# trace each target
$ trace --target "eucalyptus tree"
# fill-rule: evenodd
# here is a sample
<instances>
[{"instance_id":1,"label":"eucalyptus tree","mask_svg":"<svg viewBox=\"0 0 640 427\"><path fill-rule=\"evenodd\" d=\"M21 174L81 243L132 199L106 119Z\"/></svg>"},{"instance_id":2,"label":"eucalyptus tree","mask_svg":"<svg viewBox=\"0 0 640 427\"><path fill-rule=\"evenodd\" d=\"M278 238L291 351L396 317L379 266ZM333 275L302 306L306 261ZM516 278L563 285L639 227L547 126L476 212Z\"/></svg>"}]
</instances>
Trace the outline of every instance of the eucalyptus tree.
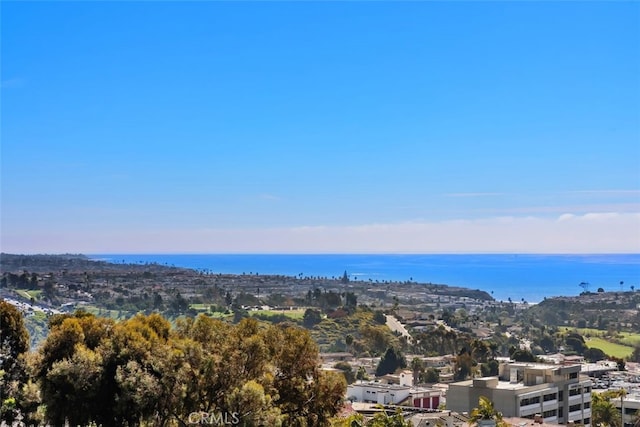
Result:
<instances>
[{"instance_id":1,"label":"eucalyptus tree","mask_svg":"<svg viewBox=\"0 0 640 427\"><path fill-rule=\"evenodd\" d=\"M92 423L104 425L187 425L193 421L193 414L215 421L226 414L248 426L270 425L325 426L341 407L346 385L342 375L320 371L317 346L306 330L295 327L262 324L253 319L245 319L234 325L202 315L196 318L179 319L174 329L160 314L141 315L119 322L82 313L54 317L50 324L50 334L34 359L33 368L34 376L41 388L43 402L46 406L46 422L53 425L86 425Z\"/></svg>"},{"instance_id":2,"label":"eucalyptus tree","mask_svg":"<svg viewBox=\"0 0 640 427\"><path fill-rule=\"evenodd\" d=\"M21 413L21 386L26 380L24 357L29 348L29 335L24 323L23 316L15 306L3 300L0 300L0 420L10 423Z\"/></svg>"}]
</instances>

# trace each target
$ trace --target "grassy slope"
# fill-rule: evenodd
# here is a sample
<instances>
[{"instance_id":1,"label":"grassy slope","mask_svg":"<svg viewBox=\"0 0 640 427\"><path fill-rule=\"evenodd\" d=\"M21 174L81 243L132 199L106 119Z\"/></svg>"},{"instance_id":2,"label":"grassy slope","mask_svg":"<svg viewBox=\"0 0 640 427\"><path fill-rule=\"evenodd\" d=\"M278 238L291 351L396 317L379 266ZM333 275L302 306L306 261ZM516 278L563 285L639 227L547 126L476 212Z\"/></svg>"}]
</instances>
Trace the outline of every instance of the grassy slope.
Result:
<instances>
[{"instance_id":1,"label":"grassy slope","mask_svg":"<svg viewBox=\"0 0 640 427\"><path fill-rule=\"evenodd\" d=\"M617 344L609 342L602 338L597 337L595 338L589 338L585 340L588 347L593 348L598 348L608 355L620 358L625 358L631 355L633 351L633 347Z\"/></svg>"},{"instance_id":2,"label":"grassy slope","mask_svg":"<svg viewBox=\"0 0 640 427\"><path fill-rule=\"evenodd\" d=\"M305 309L297 309L293 310L264 310L250 311L249 314L252 315L273 316L280 315L284 315L294 320L302 320L304 316Z\"/></svg>"},{"instance_id":3,"label":"grassy slope","mask_svg":"<svg viewBox=\"0 0 640 427\"><path fill-rule=\"evenodd\" d=\"M619 334L623 336L622 341L625 345L633 346L634 347L640 345L640 333L623 332Z\"/></svg>"},{"instance_id":4,"label":"grassy slope","mask_svg":"<svg viewBox=\"0 0 640 427\"><path fill-rule=\"evenodd\" d=\"M624 358L630 355L633 351L635 346L640 345L640 333L624 332L620 332L616 338L624 344L620 344L611 342L608 336L608 331L591 328L581 328L561 327L560 330L564 332L574 331L583 336L588 347L593 348L598 348L603 351L608 355L620 358Z\"/></svg>"}]
</instances>

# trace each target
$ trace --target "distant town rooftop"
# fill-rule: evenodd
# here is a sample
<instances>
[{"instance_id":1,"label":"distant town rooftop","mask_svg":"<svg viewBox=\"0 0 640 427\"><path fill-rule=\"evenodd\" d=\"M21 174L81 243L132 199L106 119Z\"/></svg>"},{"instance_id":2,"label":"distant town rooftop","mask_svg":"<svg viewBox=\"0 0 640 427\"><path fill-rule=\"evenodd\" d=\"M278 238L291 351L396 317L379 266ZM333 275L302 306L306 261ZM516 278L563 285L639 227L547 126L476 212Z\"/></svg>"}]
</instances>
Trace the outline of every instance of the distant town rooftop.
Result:
<instances>
[{"instance_id":1,"label":"distant town rooftop","mask_svg":"<svg viewBox=\"0 0 640 427\"><path fill-rule=\"evenodd\" d=\"M520 389L527 388L522 382L514 383L507 381L498 380L498 377L495 376L491 377L484 377L461 381L454 384L467 387L482 387L484 383L484 385L492 388L507 390L516 390Z\"/></svg>"},{"instance_id":2,"label":"distant town rooftop","mask_svg":"<svg viewBox=\"0 0 640 427\"><path fill-rule=\"evenodd\" d=\"M412 388L407 385L390 384L377 382L373 381L357 381L350 385L355 386L363 386L376 388L388 390L404 390Z\"/></svg>"},{"instance_id":3,"label":"distant town rooftop","mask_svg":"<svg viewBox=\"0 0 640 427\"><path fill-rule=\"evenodd\" d=\"M529 362L511 362L507 364L510 367L520 367L534 369L564 369L576 367L581 367L581 364L558 365L551 363Z\"/></svg>"}]
</instances>

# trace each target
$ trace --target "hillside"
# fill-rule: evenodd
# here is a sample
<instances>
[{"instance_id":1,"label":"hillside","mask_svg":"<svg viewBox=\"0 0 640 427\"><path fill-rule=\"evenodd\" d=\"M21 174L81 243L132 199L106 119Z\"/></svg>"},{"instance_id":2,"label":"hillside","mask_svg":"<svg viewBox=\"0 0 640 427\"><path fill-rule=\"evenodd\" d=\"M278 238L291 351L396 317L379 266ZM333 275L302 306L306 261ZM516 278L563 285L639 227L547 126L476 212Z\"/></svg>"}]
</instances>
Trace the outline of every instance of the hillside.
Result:
<instances>
[{"instance_id":1,"label":"hillside","mask_svg":"<svg viewBox=\"0 0 640 427\"><path fill-rule=\"evenodd\" d=\"M33 346L44 337L42 312L71 311L81 308L89 312L118 319L125 319L139 313L159 312L172 319L185 315L195 316L200 313L218 317L226 316L236 322L250 314L268 318L271 310L277 319L283 318L282 311L299 323L299 319L306 308L315 308L326 314L343 306L391 307L395 304L414 304L428 310L478 306L494 299L483 291L430 283L396 282L373 283L369 281L346 280L322 277L294 277L279 275L239 274L225 274L150 263L126 264L91 260L87 256L74 254L54 255L17 255L1 253L0 258L0 297L21 301L28 315L28 326L34 338ZM317 328L327 333L313 332L323 350L344 348L343 339L337 335L338 331L346 331L359 339L361 325L345 325L341 327L340 313L324 320Z\"/></svg>"},{"instance_id":2,"label":"hillside","mask_svg":"<svg viewBox=\"0 0 640 427\"><path fill-rule=\"evenodd\" d=\"M626 292L609 292L587 293L573 297L562 297L546 298L541 303L531 306L528 314L544 320L546 324L556 326L570 326L580 328L593 328L603 330L610 328L618 330L640 330L640 292L630 291Z\"/></svg>"}]
</instances>

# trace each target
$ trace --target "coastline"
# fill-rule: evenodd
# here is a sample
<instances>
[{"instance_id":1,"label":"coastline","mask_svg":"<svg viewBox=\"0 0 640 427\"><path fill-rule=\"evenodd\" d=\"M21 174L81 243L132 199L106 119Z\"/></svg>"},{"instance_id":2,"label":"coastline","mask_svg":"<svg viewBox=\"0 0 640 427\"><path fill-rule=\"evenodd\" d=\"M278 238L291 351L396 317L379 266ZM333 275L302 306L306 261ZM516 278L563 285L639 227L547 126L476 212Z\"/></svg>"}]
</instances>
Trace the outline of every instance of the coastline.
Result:
<instances>
[{"instance_id":1,"label":"coastline","mask_svg":"<svg viewBox=\"0 0 640 427\"><path fill-rule=\"evenodd\" d=\"M415 254L305 254L301 255L285 254L90 254L88 258L108 262L137 264L152 263L226 274L258 273L291 276L336 277L347 271L352 280L376 283L392 281L442 284L486 291L499 301L511 299L516 302L538 303L546 297L561 296L575 296L586 290L579 284L587 283L590 291L594 292L599 288L609 291L620 290L620 281L624 290L629 290L630 286L640 289L640 254L566 254L556 255L534 254L457 254L453 255Z\"/></svg>"}]
</instances>

